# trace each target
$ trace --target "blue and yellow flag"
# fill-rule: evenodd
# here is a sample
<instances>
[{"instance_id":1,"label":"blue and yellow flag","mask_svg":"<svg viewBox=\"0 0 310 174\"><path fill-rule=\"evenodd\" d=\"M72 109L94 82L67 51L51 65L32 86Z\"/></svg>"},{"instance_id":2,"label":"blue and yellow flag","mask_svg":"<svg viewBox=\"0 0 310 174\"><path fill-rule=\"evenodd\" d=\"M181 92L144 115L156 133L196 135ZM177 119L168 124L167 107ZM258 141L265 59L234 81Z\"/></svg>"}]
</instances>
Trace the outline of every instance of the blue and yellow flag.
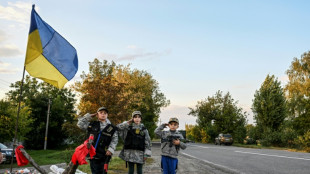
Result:
<instances>
[{"instance_id":1,"label":"blue and yellow flag","mask_svg":"<svg viewBox=\"0 0 310 174\"><path fill-rule=\"evenodd\" d=\"M46 82L58 88L62 88L67 82L73 78L76 73L78 69L78 62L77 53L74 47L57 32L50 26L45 22L44 22L35 10L33 4L31 15L31 21L28 39L27 51L26 52L25 67L28 73L32 76L41 79Z\"/></svg>"}]
</instances>

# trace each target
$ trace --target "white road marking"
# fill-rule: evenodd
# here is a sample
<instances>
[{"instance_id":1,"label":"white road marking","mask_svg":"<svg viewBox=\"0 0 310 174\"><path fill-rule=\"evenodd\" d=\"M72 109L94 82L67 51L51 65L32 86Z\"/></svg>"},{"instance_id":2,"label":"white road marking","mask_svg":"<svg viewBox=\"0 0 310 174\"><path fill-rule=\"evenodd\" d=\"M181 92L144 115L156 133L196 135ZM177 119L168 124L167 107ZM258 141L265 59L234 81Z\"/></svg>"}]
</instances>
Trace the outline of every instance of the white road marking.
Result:
<instances>
[{"instance_id":1,"label":"white road marking","mask_svg":"<svg viewBox=\"0 0 310 174\"><path fill-rule=\"evenodd\" d=\"M265 154L250 152L236 151L234 152L241 153L252 154L257 155L268 156L275 157L286 158L293 159L306 160L310 160L309 158L305 158L293 157L286 156L274 155Z\"/></svg>"},{"instance_id":2,"label":"white road marking","mask_svg":"<svg viewBox=\"0 0 310 174\"><path fill-rule=\"evenodd\" d=\"M210 148L208 147L202 146L194 145L189 145L192 146L203 148Z\"/></svg>"},{"instance_id":3,"label":"white road marking","mask_svg":"<svg viewBox=\"0 0 310 174\"><path fill-rule=\"evenodd\" d=\"M200 159L196 157L183 152L180 152L183 154L192 158L200 160L210 164L216 166L220 167L235 173L243 174L245 174L237 170L230 168L229 167L214 163L207 160Z\"/></svg>"},{"instance_id":4,"label":"white road marking","mask_svg":"<svg viewBox=\"0 0 310 174\"><path fill-rule=\"evenodd\" d=\"M196 145L191 145L193 144L189 145L189 146L194 147L207 148L219 149L224 150L233 150L231 148L227 148L219 146L220 147L208 147Z\"/></svg>"}]
</instances>

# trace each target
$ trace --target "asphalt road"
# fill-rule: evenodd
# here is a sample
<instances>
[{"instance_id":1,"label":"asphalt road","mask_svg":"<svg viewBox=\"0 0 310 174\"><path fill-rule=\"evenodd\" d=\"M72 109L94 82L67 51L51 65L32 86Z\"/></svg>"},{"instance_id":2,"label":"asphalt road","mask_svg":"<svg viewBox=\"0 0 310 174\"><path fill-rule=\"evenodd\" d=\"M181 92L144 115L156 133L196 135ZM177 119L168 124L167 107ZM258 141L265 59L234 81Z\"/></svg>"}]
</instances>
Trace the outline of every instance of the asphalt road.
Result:
<instances>
[{"instance_id":1,"label":"asphalt road","mask_svg":"<svg viewBox=\"0 0 310 174\"><path fill-rule=\"evenodd\" d=\"M224 170L228 173L235 173L258 174L310 174L310 153L306 153L292 152L280 150L258 149L243 148L231 146L223 146L207 144L192 143L188 145L187 149L181 152L184 155L204 161L208 165L220 168Z\"/></svg>"}]
</instances>

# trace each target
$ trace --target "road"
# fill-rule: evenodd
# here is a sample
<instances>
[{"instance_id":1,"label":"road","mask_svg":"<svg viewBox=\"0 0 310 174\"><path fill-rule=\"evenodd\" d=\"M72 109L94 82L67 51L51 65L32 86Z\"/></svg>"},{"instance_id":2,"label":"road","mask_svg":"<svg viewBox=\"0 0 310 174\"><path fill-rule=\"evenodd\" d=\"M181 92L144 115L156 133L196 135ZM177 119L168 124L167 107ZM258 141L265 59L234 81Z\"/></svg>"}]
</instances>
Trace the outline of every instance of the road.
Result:
<instances>
[{"instance_id":1,"label":"road","mask_svg":"<svg viewBox=\"0 0 310 174\"><path fill-rule=\"evenodd\" d=\"M310 174L310 153L306 153L292 152L280 150L260 149L241 148L239 147L207 144L189 143L187 149L181 152L184 155L193 158L199 159L212 166L224 169L228 173L235 173L258 174L300 174Z\"/></svg>"}]
</instances>

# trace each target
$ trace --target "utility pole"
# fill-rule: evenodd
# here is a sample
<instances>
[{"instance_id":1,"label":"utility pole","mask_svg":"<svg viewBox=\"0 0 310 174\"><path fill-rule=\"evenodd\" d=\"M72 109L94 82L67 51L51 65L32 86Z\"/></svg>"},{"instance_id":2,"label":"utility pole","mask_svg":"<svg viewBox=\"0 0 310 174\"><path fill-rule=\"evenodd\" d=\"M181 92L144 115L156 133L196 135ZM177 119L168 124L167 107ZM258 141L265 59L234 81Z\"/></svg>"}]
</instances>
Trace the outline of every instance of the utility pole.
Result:
<instances>
[{"instance_id":1,"label":"utility pole","mask_svg":"<svg viewBox=\"0 0 310 174\"><path fill-rule=\"evenodd\" d=\"M46 126L45 137L44 146L44 150L46 150L47 145L47 141L48 129L49 119L50 109L51 99L49 98L48 102L48 106L47 119Z\"/></svg>"}]
</instances>

